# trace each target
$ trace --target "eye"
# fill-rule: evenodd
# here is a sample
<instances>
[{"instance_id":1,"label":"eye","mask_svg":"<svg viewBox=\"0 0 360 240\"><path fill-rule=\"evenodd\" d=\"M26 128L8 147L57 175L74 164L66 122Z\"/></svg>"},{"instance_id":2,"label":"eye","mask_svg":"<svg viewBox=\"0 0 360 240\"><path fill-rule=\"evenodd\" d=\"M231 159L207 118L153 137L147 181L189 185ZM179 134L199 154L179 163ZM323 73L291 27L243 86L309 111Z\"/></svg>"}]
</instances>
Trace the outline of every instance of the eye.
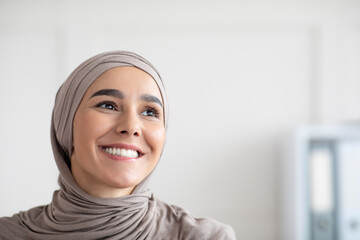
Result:
<instances>
[{"instance_id":1,"label":"eye","mask_svg":"<svg viewBox=\"0 0 360 240\"><path fill-rule=\"evenodd\" d=\"M159 116L159 114L157 110L153 108L150 107L148 108L140 114L146 116L154 117L158 118Z\"/></svg>"},{"instance_id":2,"label":"eye","mask_svg":"<svg viewBox=\"0 0 360 240\"><path fill-rule=\"evenodd\" d=\"M111 102L102 102L98 104L97 103L96 107L102 108L114 111L118 110L117 109L117 107L115 103Z\"/></svg>"}]
</instances>

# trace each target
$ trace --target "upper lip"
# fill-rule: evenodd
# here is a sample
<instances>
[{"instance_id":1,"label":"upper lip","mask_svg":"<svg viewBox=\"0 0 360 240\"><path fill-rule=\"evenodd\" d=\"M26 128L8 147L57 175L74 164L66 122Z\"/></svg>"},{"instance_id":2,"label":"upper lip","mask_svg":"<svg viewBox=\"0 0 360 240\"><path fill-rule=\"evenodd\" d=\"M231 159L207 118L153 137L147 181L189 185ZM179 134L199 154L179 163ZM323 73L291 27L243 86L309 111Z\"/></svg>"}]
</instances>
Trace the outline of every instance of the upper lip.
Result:
<instances>
[{"instance_id":1,"label":"upper lip","mask_svg":"<svg viewBox=\"0 0 360 240\"><path fill-rule=\"evenodd\" d=\"M100 145L100 147L105 147L116 148L127 149L134 150L140 153L140 154L144 154L140 148L134 145L119 143L116 143L112 144Z\"/></svg>"}]
</instances>

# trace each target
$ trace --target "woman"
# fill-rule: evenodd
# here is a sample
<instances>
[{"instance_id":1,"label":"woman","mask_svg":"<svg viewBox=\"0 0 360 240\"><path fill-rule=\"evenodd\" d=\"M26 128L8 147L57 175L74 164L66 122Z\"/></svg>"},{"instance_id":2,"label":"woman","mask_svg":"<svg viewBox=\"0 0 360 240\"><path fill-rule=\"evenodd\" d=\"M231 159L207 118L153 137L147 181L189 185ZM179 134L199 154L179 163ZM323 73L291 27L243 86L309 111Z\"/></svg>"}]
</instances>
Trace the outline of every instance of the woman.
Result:
<instances>
[{"instance_id":1,"label":"woman","mask_svg":"<svg viewBox=\"0 0 360 240\"><path fill-rule=\"evenodd\" d=\"M51 136L53 151L60 174L59 178L60 190L54 192L52 201L49 205L37 207L10 217L0 218L0 239L164 239L235 239L234 232L230 227L210 219L200 219L192 217L185 209L167 204L155 198L147 187L149 179L160 158L163 149L168 118L167 100L163 83L156 69L145 59L133 53L121 51L114 51L97 55L82 63L69 77L60 88L57 94L52 117Z\"/></svg>"}]
</instances>

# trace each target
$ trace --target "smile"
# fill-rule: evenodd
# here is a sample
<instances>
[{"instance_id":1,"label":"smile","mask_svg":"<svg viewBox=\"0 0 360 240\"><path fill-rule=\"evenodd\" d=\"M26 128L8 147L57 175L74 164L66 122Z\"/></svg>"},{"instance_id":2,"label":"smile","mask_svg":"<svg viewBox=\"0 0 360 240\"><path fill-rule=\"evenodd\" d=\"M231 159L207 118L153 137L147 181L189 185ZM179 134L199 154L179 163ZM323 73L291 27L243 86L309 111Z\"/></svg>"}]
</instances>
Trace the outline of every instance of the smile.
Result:
<instances>
[{"instance_id":1,"label":"smile","mask_svg":"<svg viewBox=\"0 0 360 240\"><path fill-rule=\"evenodd\" d=\"M121 148L103 147L102 146L102 150L107 153L113 155L124 157L131 158L135 158L139 157L139 152L134 150Z\"/></svg>"}]
</instances>

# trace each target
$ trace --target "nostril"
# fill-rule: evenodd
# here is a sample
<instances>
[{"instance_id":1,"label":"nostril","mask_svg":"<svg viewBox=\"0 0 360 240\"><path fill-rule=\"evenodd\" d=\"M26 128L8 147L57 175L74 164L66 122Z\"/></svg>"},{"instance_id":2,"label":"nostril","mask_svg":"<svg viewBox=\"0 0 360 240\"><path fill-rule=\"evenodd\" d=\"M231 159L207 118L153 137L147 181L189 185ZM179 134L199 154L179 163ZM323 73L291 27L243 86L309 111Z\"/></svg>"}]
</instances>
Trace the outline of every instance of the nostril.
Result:
<instances>
[{"instance_id":1,"label":"nostril","mask_svg":"<svg viewBox=\"0 0 360 240\"><path fill-rule=\"evenodd\" d=\"M135 136L138 136L136 137L140 136L139 132L138 131L134 131L122 130L123 131L119 131L118 134L127 134Z\"/></svg>"}]
</instances>

